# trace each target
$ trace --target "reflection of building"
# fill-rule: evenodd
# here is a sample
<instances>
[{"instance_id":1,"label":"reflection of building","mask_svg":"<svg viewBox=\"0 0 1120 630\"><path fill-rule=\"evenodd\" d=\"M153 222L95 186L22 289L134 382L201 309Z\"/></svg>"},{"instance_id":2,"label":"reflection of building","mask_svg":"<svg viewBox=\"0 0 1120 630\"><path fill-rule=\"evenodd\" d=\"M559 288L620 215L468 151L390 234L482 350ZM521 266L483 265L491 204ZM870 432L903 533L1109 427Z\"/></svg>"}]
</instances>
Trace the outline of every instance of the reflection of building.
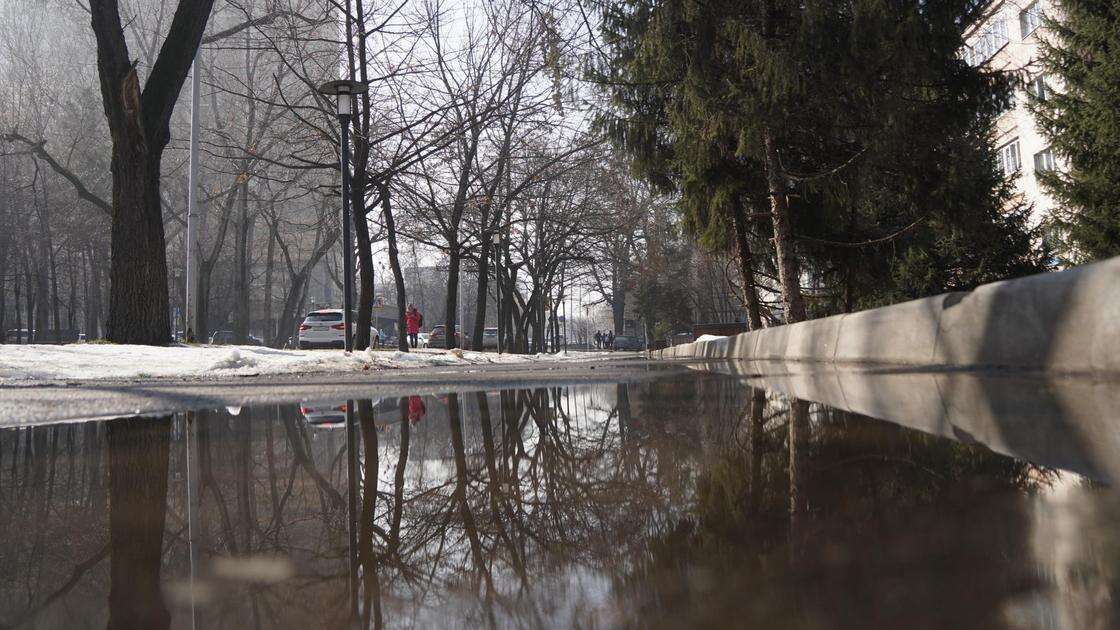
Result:
<instances>
[{"instance_id":1,"label":"reflection of building","mask_svg":"<svg viewBox=\"0 0 1120 630\"><path fill-rule=\"evenodd\" d=\"M1040 188L1035 175L1041 171L1055 169L1057 162L1045 139L1041 136L1027 107L1027 92L1043 98L1052 86L1037 64L1039 37L1045 32L1041 25L1044 14L1051 15L1055 7L1051 0L1005 0L991 2L982 11L979 18L964 32L966 47L962 54L970 64L1012 73L1021 81L1011 105L997 120L993 141L998 150L998 162L1005 175L1012 178L1023 200L1034 205L1032 223L1041 223L1049 214L1054 202Z\"/></svg>"}]
</instances>

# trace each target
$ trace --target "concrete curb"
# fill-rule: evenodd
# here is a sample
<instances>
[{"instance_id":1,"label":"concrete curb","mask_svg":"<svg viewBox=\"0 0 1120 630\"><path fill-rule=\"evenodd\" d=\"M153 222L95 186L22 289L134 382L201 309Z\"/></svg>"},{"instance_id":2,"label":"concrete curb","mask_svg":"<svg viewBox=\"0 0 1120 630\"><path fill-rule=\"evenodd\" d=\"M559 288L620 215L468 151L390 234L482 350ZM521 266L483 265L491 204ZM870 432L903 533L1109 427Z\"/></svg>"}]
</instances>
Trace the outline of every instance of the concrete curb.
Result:
<instances>
[{"instance_id":1,"label":"concrete curb","mask_svg":"<svg viewBox=\"0 0 1120 630\"><path fill-rule=\"evenodd\" d=\"M679 345L652 353L657 358L685 358L775 360L846 364L932 365L959 368L1024 368L1066 373L1120 372L1120 257L1067 270L984 285L970 292L944 294L865 311L754 331L723 339Z\"/></svg>"}]
</instances>

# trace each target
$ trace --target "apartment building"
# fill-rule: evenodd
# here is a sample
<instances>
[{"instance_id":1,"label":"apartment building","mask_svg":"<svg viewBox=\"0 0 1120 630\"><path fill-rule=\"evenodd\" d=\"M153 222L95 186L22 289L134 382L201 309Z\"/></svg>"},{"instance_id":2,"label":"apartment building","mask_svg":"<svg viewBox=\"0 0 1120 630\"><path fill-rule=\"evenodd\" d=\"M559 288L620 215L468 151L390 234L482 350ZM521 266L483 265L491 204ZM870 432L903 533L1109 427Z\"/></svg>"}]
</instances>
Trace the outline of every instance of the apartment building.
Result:
<instances>
[{"instance_id":1,"label":"apartment building","mask_svg":"<svg viewBox=\"0 0 1120 630\"><path fill-rule=\"evenodd\" d=\"M962 52L969 63L1011 73L1016 77L1018 85L1012 104L997 120L993 141L998 149L999 164L1006 175L1014 180L1018 191L1026 202L1033 204L1032 223L1039 224L1049 216L1054 202L1039 186L1036 176L1038 172L1060 167L1045 139L1036 128L1033 117L1027 107L1027 91L1044 98L1051 88L1051 83L1037 63L1040 36L1044 34L1043 15L1053 15L1057 4L1051 0L1004 0L990 2L965 32L966 49Z\"/></svg>"}]
</instances>

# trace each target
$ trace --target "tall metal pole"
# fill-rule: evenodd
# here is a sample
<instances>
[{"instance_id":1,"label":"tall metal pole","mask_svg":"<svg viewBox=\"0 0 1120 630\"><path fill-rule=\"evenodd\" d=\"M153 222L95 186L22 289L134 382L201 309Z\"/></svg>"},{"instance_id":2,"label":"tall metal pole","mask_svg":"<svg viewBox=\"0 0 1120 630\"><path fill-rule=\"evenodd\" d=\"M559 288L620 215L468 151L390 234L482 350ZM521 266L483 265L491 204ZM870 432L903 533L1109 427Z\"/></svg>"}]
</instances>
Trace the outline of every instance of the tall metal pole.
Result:
<instances>
[{"instance_id":1,"label":"tall metal pole","mask_svg":"<svg viewBox=\"0 0 1120 630\"><path fill-rule=\"evenodd\" d=\"M352 291L353 267L352 262L353 246L351 238L350 219L349 132L349 116L340 114L339 118L341 130L340 162L342 173L342 211L343 257L344 269L343 273L344 315L344 348L347 353L352 352ZM350 94L339 94L338 99L351 98Z\"/></svg>"},{"instance_id":2,"label":"tall metal pole","mask_svg":"<svg viewBox=\"0 0 1120 630\"><path fill-rule=\"evenodd\" d=\"M189 148L188 177L189 181L188 189L187 236L186 252L185 333L186 341L194 342L198 329L198 309L195 303L199 298L197 294L199 245L198 241L199 227L199 219L197 209L200 184L198 176L200 84L196 52L195 60L192 64L191 75L190 141Z\"/></svg>"},{"instance_id":3,"label":"tall metal pole","mask_svg":"<svg viewBox=\"0 0 1120 630\"><path fill-rule=\"evenodd\" d=\"M561 268L561 303L564 313L564 320L563 333L564 337L563 344L563 348L565 352L568 350L568 320L570 317L567 298L566 277L566 268Z\"/></svg>"},{"instance_id":4,"label":"tall metal pole","mask_svg":"<svg viewBox=\"0 0 1120 630\"><path fill-rule=\"evenodd\" d=\"M496 238L494 242L494 260L496 304L498 353L500 356L503 352L503 342L502 297L502 286L500 272L500 258L499 254L500 250L500 242Z\"/></svg>"}]
</instances>

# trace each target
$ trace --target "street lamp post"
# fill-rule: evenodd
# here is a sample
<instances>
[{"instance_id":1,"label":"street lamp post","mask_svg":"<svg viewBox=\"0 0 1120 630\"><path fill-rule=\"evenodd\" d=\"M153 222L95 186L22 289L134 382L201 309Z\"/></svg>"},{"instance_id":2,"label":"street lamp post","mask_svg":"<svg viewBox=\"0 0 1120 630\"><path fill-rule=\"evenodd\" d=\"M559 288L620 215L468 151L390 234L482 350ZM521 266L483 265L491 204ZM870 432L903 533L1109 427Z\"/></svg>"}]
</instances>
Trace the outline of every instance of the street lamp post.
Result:
<instances>
[{"instance_id":1,"label":"street lamp post","mask_svg":"<svg viewBox=\"0 0 1120 630\"><path fill-rule=\"evenodd\" d=\"M367 84L350 80L337 80L322 84L318 89L319 93L328 96L336 96L337 107L336 112L340 126L340 166L342 174L342 219L344 271L343 275L344 345L345 352L350 353L353 345L352 332L352 318L353 248L350 225L350 190L349 155L349 122L353 112L353 95L363 93L369 89Z\"/></svg>"},{"instance_id":2,"label":"street lamp post","mask_svg":"<svg viewBox=\"0 0 1120 630\"><path fill-rule=\"evenodd\" d=\"M494 260L496 303L498 352L500 356L503 352L503 343L502 296L502 289L499 264L500 262L500 248L501 236L499 232L495 232L492 236L492 240L494 253Z\"/></svg>"}]
</instances>

